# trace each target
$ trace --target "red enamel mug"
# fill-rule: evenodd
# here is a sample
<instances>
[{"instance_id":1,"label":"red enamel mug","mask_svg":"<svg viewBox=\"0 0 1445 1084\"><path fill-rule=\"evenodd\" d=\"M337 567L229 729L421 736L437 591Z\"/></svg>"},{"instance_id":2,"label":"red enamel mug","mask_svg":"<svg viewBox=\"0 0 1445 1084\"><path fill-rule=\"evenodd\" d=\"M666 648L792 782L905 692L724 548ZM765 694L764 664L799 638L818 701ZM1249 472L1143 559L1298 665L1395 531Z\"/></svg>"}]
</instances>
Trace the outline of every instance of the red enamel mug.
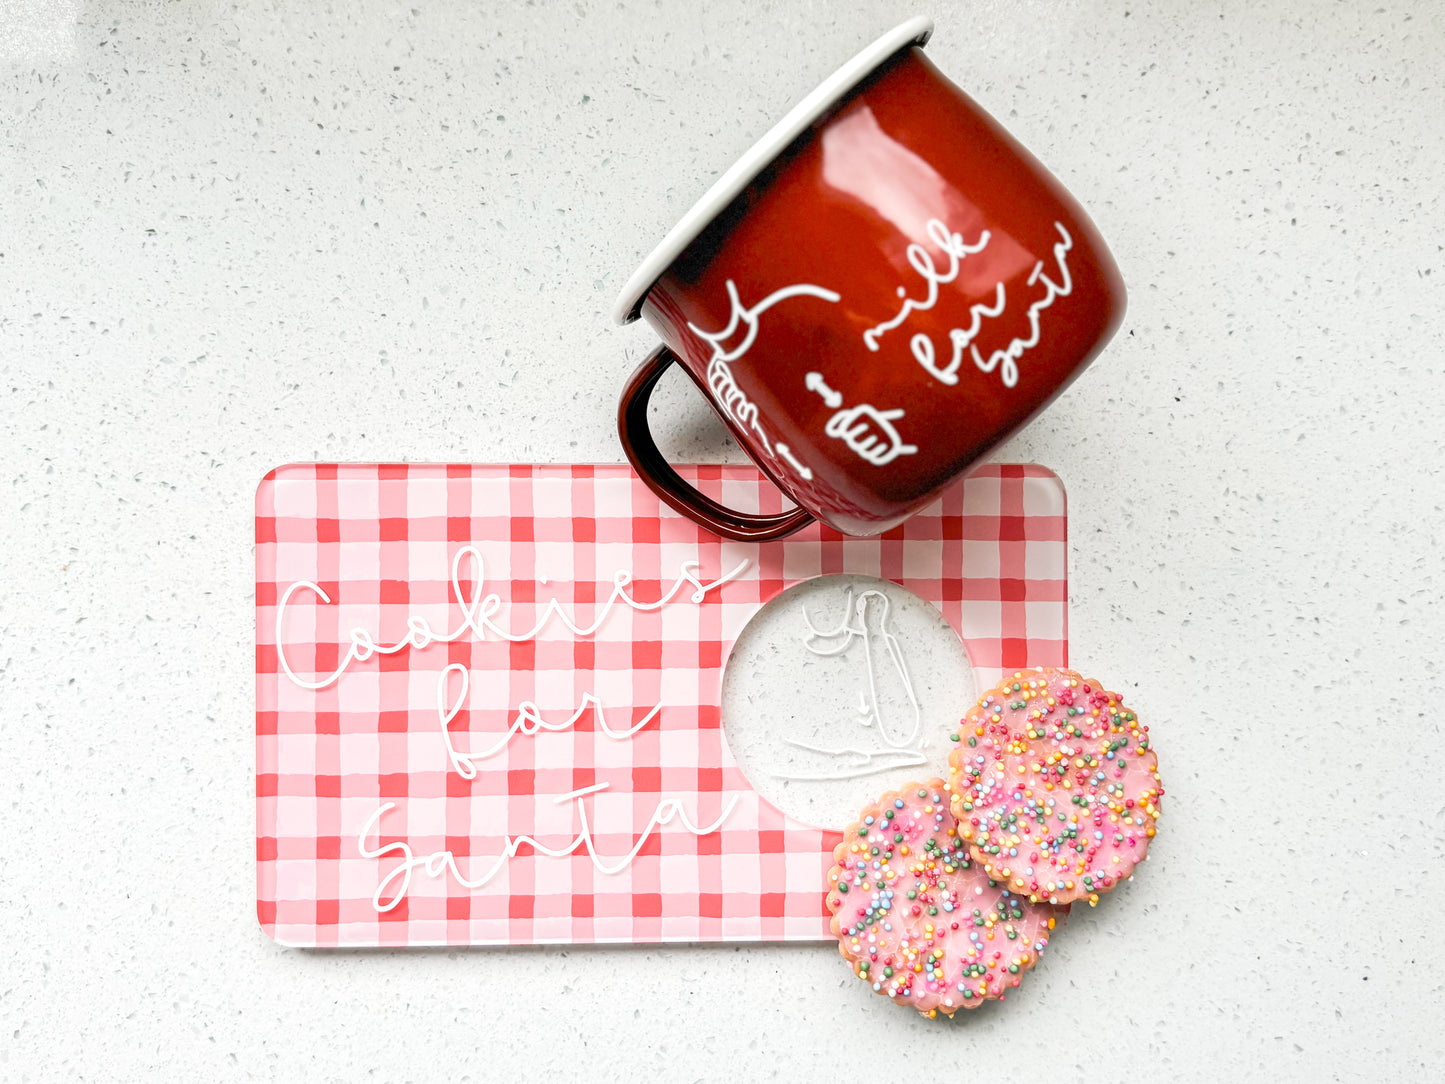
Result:
<instances>
[{"instance_id":1,"label":"red enamel mug","mask_svg":"<svg viewBox=\"0 0 1445 1084\"><path fill-rule=\"evenodd\" d=\"M1036 159L932 64L923 52L932 21L916 18L879 39L807 97L725 174L652 253L626 285L613 314L622 324L643 316L663 340L625 385L618 414L624 450L641 478L667 505L725 538L756 541L779 538L817 519L850 536L876 536L925 506L973 463L1039 413L1095 357L1122 322L1126 296L1120 274L1086 213ZM726 508L683 481L660 454L647 426L647 403L658 378L673 364L681 364L764 474L798 507L774 516Z\"/></svg>"}]
</instances>

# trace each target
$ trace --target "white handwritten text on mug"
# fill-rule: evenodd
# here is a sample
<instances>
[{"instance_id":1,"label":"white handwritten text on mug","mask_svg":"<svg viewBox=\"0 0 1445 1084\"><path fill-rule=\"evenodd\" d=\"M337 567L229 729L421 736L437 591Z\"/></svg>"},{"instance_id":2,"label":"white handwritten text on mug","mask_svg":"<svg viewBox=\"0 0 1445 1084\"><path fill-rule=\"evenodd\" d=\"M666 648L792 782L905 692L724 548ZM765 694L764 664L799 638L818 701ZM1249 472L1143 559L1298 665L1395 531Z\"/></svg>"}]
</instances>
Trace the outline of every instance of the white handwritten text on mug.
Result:
<instances>
[{"instance_id":1,"label":"white handwritten text on mug","mask_svg":"<svg viewBox=\"0 0 1445 1084\"><path fill-rule=\"evenodd\" d=\"M922 332L912 335L909 347L915 360L934 378L950 387L959 383L957 374L966 350L980 372L991 373L997 370L1005 387L1015 388L1019 375L1017 361L1040 341L1040 314L1058 298L1072 293L1072 280L1066 257L1073 246L1072 238L1061 222L1053 223L1061 238L1052 246L1059 279L1057 283L1044 272L1044 261L1037 261L1025 283L1031 287L1042 281L1045 292L1027 308L1029 332L1025 338L1014 337L1005 348L993 351L985 358L974 341L983 329L983 320L1000 318L1007 310L1007 293L1003 280L995 283L991 303L986 300L969 306L969 326L952 328L948 334L953 353L947 366L938 366L933 338ZM930 310L937 302L939 285L954 282L964 257L984 251L991 236L986 229L972 246L938 219L930 219L925 229L931 239L950 259L945 269L939 271L927 250L915 242L907 250L909 263L927 283L927 294L921 299L905 298L899 313L893 318L863 333L864 344L871 350L878 351L878 337L902 324L913 312Z\"/></svg>"},{"instance_id":2,"label":"white handwritten text on mug","mask_svg":"<svg viewBox=\"0 0 1445 1084\"><path fill-rule=\"evenodd\" d=\"M940 366L933 338L923 331L913 334L908 343L913 358L935 381L955 387L965 353L982 374L998 373L1004 388L1017 386L1020 360L1041 341L1041 314L1059 298L1071 295L1073 282L1067 258L1074 242L1064 224L1053 222L1060 239L1051 246L1057 270L1046 274L1044 260L1035 263L1025 285L1043 287L1026 308L1027 334L984 356L975 341L990 322L1006 315L1009 298L1004 280L996 282L990 296L968 306L968 324L948 331L952 357ZM756 405L739 385L730 365L744 356L757 338L761 314L788 298L809 297L837 303L840 293L804 282L777 289L749 308L741 303L734 281L726 283L730 306L729 323L719 331L708 333L690 322L687 326L713 349L707 371L707 383L725 416L754 433L766 454L781 458L807 481L814 474L787 446L769 438ZM992 236L986 228L970 243L936 217L925 224L927 237L945 257L941 267L923 243L912 242L905 251L909 265L924 281L926 289L920 297L909 296L906 287L897 288L901 306L895 316L861 333L864 344L870 352L879 352L881 337L905 324L914 313L931 311L940 299L940 287L955 282L966 259L986 251ZM901 456L917 453L918 445L906 443L896 424L906 416L903 408L881 409L867 402L843 408L843 396L828 384L824 373L809 372L804 384L834 410L824 427L824 435L841 441L864 461L881 468ZM742 340L728 349L723 342L742 330Z\"/></svg>"}]
</instances>

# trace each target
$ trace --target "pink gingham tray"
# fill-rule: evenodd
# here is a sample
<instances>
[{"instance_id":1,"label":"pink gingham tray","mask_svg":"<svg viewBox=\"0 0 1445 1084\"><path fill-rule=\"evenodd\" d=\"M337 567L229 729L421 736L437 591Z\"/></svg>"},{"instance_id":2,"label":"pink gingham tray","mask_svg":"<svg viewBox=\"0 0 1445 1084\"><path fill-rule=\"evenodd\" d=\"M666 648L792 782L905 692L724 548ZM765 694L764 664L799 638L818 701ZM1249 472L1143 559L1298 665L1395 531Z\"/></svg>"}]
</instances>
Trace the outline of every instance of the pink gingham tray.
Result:
<instances>
[{"instance_id":1,"label":"pink gingham tray","mask_svg":"<svg viewBox=\"0 0 1445 1084\"><path fill-rule=\"evenodd\" d=\"M263 930L285 945L323 947L827 939L824 880L838 834L794 822L757 795L728 752L719 707L723 667L733 640L761 605L795 582L821 575L851 573L891 579L933 603L964 639L981 688L1010 668L1067 664L1066 514L1062 485L1037 466L983 466L928 509L878 540L848 540L817 524L784 541L758 546L720 541L665 508L624 466L308 465L280 467L259 486L256 511L257 911ZM682 467L683 476L727 505L780 511L778 492L749 467Z\"/></svg>"}]
</instances>

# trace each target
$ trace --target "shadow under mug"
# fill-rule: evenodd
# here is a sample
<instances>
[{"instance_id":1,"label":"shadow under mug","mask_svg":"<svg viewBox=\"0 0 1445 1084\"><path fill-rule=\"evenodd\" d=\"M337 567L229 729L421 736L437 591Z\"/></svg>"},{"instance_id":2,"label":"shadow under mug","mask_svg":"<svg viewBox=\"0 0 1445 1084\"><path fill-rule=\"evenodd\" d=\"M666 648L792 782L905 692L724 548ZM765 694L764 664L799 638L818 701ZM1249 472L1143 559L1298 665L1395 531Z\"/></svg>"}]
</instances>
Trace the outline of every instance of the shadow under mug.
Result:
<instances>
[{"instance_id":1,"label":"shadow under mug","mask_svg":"<svg viewBox=\"0 0 1445 1084\"><path fill-rule=\"evenodd\" d=\"M726 539L764 541L784 536L817 519L850 536L876 536L925 506L980 458L1039 413L1094 358L1122 322L1126 298L1121 277L1092 222L1057 180L922 53L933 24L916 18L879 39L806 98L723 176L631 277L614 310L619 323L644 317L664 343L637 368L623 391L618 418L623 447L639 477L670 507ZM705 394L757 466L798 507L774 516L728 509L683 481L661 455L647 425L648 400L659 378L678 363Z\"/></svg>"}]
</instances>

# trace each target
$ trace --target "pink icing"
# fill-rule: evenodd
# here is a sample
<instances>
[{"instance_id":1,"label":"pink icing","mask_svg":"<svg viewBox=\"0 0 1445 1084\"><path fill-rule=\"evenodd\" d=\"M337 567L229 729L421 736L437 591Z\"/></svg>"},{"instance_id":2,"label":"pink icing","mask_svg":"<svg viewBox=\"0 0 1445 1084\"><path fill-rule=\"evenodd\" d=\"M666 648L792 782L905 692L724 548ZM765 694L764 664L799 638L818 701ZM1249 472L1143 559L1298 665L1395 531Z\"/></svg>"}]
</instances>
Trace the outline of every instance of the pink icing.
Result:
<instances>
[{"instance_id":1,"label":"pink icing","mask_svg":"<svg viewBox=\"0 0 1445 1084\"><path fill-rule=\"evenodd\" d=\"M1067 913L1067 908L1031 903L996 884L969 857L966 840L960 839L943 780L935 779L884 795L876 805L866 808L835 850L826 901L842 954L875 990L932 1017L1002 998L1039 959L1055 926Z\"/></svg>"},{"instance_id":2,"label":"pink icing","mask_svg":"<svg viewBox=\"0 0 1445 1084\"><path fill-rule=\"evenodd\" d=\"M952 802L974 857L990 875L1031 900L1060 904L1086 898L1091 904L1130 875L1146 855L1163 793L1148 732L1118 695L1070 670L1046 669L1018 672L985 695L961 723L957 746L950 755Z\"/></svg>"}]
</instances>

